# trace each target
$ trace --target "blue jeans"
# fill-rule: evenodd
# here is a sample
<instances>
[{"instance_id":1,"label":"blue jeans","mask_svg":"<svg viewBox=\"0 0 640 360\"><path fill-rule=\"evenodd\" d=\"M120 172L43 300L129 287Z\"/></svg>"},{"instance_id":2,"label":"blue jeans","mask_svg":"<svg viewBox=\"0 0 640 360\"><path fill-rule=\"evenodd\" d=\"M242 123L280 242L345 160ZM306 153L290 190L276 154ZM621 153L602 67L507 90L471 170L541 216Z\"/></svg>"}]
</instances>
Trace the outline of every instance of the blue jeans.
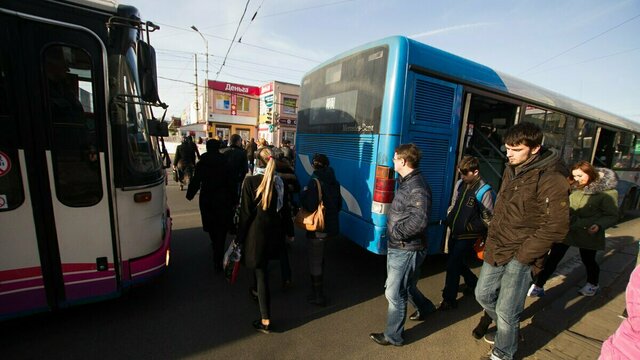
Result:
<instances>
[{"instance_id":1,"label":"blue jeans","mask_svg":"<svg viewBox=\"0 0 640 360\"><path fill-rule=\"evenodd\" d=\"M386 339L390 342L396 345L404 344L402 335L404 327L407 305L407 301L411 303L415 308L423 314L427 314L435 310L434 304L421 293L417 287L417 283L420 273L420 267L426 256L427 249L416 251L411 251L395 249L388 249L387 258L387 277L385 287L385 296L389 303L388 307L387 324L384 333Z\"/></svg>"},{"instance_id":2,"label":"blue jeans","mask_svg":"<svg viewBox=\"0 0 640 360\"><path fill-rule=\"evenodd\" d=\"M514 258L507 264L494 267L484 261L475 291L476 299L486 312L497 324L497 330L492 359L512 360L517 350L520 315L523 310L528 288L532 281L532 277L529 265L525 265L519 262Z\"/></svg>"},{"instance_id":3,"label":"blue jeans","mask_svg":"<svg viewBox=\"0 0 640 360\"><path fill-rule=\"evenodd\" d=\"M471 254L475 239L466 239L462 240L453 238L450 242L450 250L447 264L445 286L443 292L443 300L452 303L456 302L460 276L464 278L465 283L471 290L475 287L478 280L469 267L466 260Z\"/></svg>"}]
</instances>

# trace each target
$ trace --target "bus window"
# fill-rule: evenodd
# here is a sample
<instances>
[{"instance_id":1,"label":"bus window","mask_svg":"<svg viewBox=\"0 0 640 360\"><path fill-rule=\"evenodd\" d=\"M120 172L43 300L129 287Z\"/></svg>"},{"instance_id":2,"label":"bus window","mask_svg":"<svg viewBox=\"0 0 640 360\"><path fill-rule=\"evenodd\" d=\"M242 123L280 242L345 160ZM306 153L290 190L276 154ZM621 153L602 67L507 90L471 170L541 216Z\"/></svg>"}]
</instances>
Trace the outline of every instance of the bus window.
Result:
<instances>
[{"instance_id":1,"label":"bus window","mask_svg":"<svg viewBox=\"0 0 640 360\"><path fill-rule=\"evenodd\" d=\"M616 132L605 128L601 128L600 133L598 137L596 151L595 156L593 161L593 165L597 167L602 167L611 168L614 154L614 144L616 136Z\"/></svg>"},{"instance_id":2,"label":"bus window","mask_svg":"<svg viewBox=\"0 0 640 360\"><path fill-rule=\"evenodd\" d=\"M0 211L6 211L18 208L24 202L24 195L20 164L18 156L18 152L20 137L18 133L18 122L13 112L15 101L10 100L11 93L8 78L10 72L5 55L7 52L0 56Z\"/></svg>"},{"instance_id":3,"label":"bus window","mask_svg":"<svg viewBox=\"0 0 640 360\"><path fill-rule=\"evenodd\" d=\"M567 121L567 115L553 111L542 109L531 105L527 105L524 116L522 121L536 124L542 129L544 134L543 145L547 148L553 148L561 152L564 150L565 140L565 136Z\"/></svg>"},{"instance_id":4,"label":"bus window","mask_svg":"<svg viewBox=\"0 0 640 360\"><path fill-rule=\"evenodd\" d=\"M49 112L51 120L51 144L57 197L65 205L74 207L94 205L102 199L101 174L93 106L93 80L91 58L84 50L68 46L54 45L45 49L43 63L47 89L45 103L49 104Z\"/></svg>"},{"instance_id":5,"label":"bus window","mask_svg":"<svg viewBox=\"0 0 640 360\"><path fill-rule=\"evenodd\" d=\"M635 169L640 169L640 137L636 136L636 138L633 150L632 164L632 168Z\"/></svg>"},{"instance_id":6,"label":"bus window","mask_svg":"<svg viewBox=\"0 0 640 360\"><path fill-rule=\"evenodd\" d=\"M617 132L614 143L613 169L628 169L632 168L632 161L633 157L636 147L637 140L635 135L631 133L625 132Z\"/></svg>"},{"instance_id":7,"label":"bus window","mask_svg":"<svg viewBox=\"0 0 640 360\"><path fill-rule=\"evenodd\" d=\"M594 140L596 135L597 127L595 123L591 121L583 119L576 119L575 125L573 129L573 135L568 137L567 146L571 148L567 160L567 164L572 164L582 160L591 162L594 144Z\"/></svg>"},{"instance_id":8,"label":"bus window","mask_svg":"<svg viewBox=\"0 0 640 360\"><path fill-rule=\"evenodd\" d=\"M352 55L326 67L323 71L319 71L309 74L303 81L299 107L298 120L298 131L305 133L349 133L353 134L370 133L378 133L380 125L382 102L385 87L388 53L386 46L377 47Z\"/></svg>"}]
</instances>

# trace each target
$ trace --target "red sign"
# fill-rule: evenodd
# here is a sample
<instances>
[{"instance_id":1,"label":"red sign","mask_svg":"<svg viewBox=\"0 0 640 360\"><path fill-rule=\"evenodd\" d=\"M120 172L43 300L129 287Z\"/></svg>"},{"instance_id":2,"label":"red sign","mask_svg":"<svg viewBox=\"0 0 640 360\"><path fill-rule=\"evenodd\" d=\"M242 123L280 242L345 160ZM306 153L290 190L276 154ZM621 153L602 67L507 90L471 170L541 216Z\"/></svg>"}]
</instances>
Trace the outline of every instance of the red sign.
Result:
<instances>
[{"instance_id":1,"label":"red sign","mask_svg":"<svg viewBox=\"0 0 640 360\"><path fill-rule=\"evenodd\" d=\"M0 177L1 177L7 174L11 169L11 161L9 157L3 152L0 152Z\"/></svg>"},{"instance_id":2,"label":"red sign","mask_svg":"<svg viewBox=\"0 0 640 360\"><path fill-rule=\"evenodd\" d=\"M231 93L247 95L260 96L260 88L255 86L242 85L224 82L213 81L209 80L208 83L210 89Z\"/></svg>"},{"instance_id":3,"label":"red sign","mask_svg":"<svg viewBox=\"0 0 640 360\"><path fill-rule=\"evenodd\" d=\"M263 94L268 93L273 91L273 82L272 84L271 82L264 85L262 85L260 89L262 95Z\"/></svg>"}]
</instances>

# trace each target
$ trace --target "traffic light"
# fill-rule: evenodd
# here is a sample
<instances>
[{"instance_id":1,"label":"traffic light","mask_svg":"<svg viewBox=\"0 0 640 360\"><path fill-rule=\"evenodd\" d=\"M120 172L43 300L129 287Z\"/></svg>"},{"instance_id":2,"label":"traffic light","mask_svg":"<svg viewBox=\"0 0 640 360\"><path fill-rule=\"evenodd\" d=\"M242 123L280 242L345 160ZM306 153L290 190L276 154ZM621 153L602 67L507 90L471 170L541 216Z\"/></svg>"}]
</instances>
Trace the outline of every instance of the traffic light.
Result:
<instances>
[{"instance_id":1,"label":"traffic light","mask_svg":"<svg viewBox=\"0 0 640 360\"><path fill-rule=\"evenodd\" d=\"M274 126L275 125L271 124L269 126L269 132L273 133L274 131Z\"/></svg>"}]
</instances>

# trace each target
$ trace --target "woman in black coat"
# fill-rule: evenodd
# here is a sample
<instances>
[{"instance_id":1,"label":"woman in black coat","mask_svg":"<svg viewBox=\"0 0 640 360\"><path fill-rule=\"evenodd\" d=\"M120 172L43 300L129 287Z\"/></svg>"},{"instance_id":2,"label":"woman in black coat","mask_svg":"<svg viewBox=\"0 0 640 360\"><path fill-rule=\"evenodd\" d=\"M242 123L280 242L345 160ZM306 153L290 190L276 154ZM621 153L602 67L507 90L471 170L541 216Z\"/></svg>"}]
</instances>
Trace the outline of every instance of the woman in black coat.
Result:
<instances>
[{"instance_id":1,"label":"woman in black coat","mask_svg":"<svg viewBox=\"0 0 640 360\"><path fill-rule=\"evenodd\" d=\"M254 176L246 177L242 186L239 224L237 238L237 242L243 246L243 262L249 269L254 269L261 318L253 322L254 329L267 334L271 331L270 318L270 295L268 277L268 260L279 259L287 235L292 240L294 235L293 226L289 205L287 200L287 190L283 181L276 173L276 166L272 150L266 147L258 151L256 157L257 162Z\"/></svg>"},{"instance_id":2,"label":"woman in black coat","mask_svg":"<svg viewBox=\"0 0 640 360\"><path fill-rule=\"evenodd\" d=\"M310 303L321 306L326 305L326 300L323 293L323 283L324 245L327 238L336 237L339 233L339 212L342 206L342 200L340 192L340 185L336 179L333 169L329 165L329 160L327 156L323 154L316 154L313 159L313 165L314 171L308 184L300 194L300 202L302 207L306 210L312 212L316 210L319 204L319 195L320 191L325 208L325 230L322 232L307 232L306 236L308 240L307 243L310 274L311 274L312 292L307 298ZM319 193L316 179L319 180L321 188Z\"/></svg>"},{"instance_id":3,"label":"woman in black coat","mask_svg":"<svg viewBox=\"0 0 640 360\"><path fill-rule=\"evenodd\" d=\"M224 247L228 225L227 219L231 216L231 202L230 191L232 183L229 166L223 154L219 153L220 141L213 139L206 141L207 152L202 155L200 160L196 165L194 175L189 185L186 196L191 201L200 190L199 204L201 215L203 230L209 233L213 250L213 264L216 272L221 272L224 253Z\"/></svg>"}]
</instances>

